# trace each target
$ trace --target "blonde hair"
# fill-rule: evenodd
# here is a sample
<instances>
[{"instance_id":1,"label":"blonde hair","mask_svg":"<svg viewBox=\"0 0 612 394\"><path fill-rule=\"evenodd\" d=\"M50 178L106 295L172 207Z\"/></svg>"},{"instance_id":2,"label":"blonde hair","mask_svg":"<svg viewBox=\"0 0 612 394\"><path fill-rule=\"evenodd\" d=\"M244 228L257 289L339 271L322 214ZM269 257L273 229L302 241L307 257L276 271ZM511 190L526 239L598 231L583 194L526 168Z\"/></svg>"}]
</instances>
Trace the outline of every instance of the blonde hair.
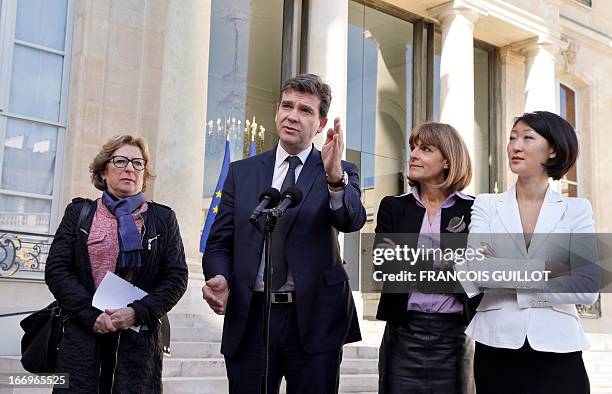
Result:
<instances>
[{"instance_id":1,"label":"blonde hair","mask_svg":"<svg viewBox=\"0 0 612 394\"><path fill-rule=\"evenodd\" d=\"M411 146L415 145L418 141L419 143L437 147L448 162L449 169L445 171L445 177L443 182L433 186L452 192L463 190L470 183L472 175L471 161L468 149L457 130L452 126L448 124L433 122L426 122L415 127L412 131L409 140ZM418 181L414 181L409 178L409 183L412 187L418 185Z\"/></svg>"},{"instance_id":2,"label":"blonde hair","mask_svg":"<svg viewBox=\"0 0 612 394\"><path fill-rule=\"evenodd\" d=\"M150 156L149 150L146 141L141 137L135 137L131 135L117 135L112 137L103 145L101 150L95 157L89 167L92 183L97 189L103 191L107 189L106 183L102 176L106 169L106 165L111 159L114 153L120 148L125 145L132 145L138 147L142 153L142 157L147 164L145 165L142 192L146 191L147 181L155 177L148 163Z\"/></svg>"}]
</instances>

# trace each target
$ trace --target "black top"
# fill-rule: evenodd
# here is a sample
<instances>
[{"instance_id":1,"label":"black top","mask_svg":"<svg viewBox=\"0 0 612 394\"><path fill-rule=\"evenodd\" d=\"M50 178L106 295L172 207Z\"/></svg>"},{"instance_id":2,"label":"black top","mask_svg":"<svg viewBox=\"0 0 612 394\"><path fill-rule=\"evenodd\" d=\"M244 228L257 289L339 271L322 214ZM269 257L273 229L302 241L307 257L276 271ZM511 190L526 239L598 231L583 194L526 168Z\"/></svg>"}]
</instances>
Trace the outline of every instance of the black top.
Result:
<instances>
[{"instance_id":1,"label":"black top","mask_svg":"<svg viewBox=\"0 0 612 394\"><path fill-rule=\"evenodd\" d=\"M386 196L381 202L378 212L376 234L389 233L412 234L417 236L409 237L407 243L413 243L412 248L416 246L426 209L418 204L414 195L410 193L402 196ZM467 244L467 235L471 217L471 208L474 201L460 198L456 198L454 204L447 208L442 208L441 213L440 232L441 236L440 243L441 248L450 247L454 249L459 248L465 248ZM376 318L398 324L405 324L407 303L410 293L395 293L387 292L383 291L378 307ZM466 323L471 320L480 297L469 299L464 292L459 295L463 301ZM447 236L445 240L444 234L450 233L459 234L465 234L465 237L453 237L451 242ZM457 226L457 218L462 218L465 225ZM449 231L454 227L456 231Z\"/></svg>"},{"instance_id":2,"label":"black top","mask_svg":"<svg viewBox=\"0 0 612 394\"><path fill-rule=\"evenodd\" d=\"M148 296L131 304L135 311L137 324L151 324L163 316L179 301L186 289L188 272L182 243L175 214L172 210L164 205L148 202L148 209L142 215L144 220L143 235L142 266L131 281L135 285L148 292ZM45 273L45 281L61 307L88 329L92 328L100 312L91 305L95 290L88 253L87 240L95 212L96 202L78 197L67 207L62 221L57 230L47 258ZM81 226L77 226L79 216L85 203L90 204L88 214Z\"/></svg>"},{"instance_id":3,"label":"black top","mask_svg":"<svg viewBox=\"0 0 612 394\"><path fill-rule=\"evenodd\" d=\"M113 392L162 393L161 371L162 367L162 349L159 321L179 300L186 290L188 273L183 246L175 214L170 208L148 201L148 209L142 215L144 222L142 234L142 266L131 274L131 283L148 292L147 296L129 305L135 309L136 325L147 325L137 333L129 329L120 332L115 353L116 363L113 372ZM74 200L68 206L57 230L46 263L45 280L62 309L70 316L63 329L63 336L58 354L56 372L70 374L70 392L99 392L100 353L114 336L95 334L92 328L96 319L102 313L91 305L95 289L90 263L87 240L95 212L96 201L79 198Z\"/></svg>"}]
</instances>

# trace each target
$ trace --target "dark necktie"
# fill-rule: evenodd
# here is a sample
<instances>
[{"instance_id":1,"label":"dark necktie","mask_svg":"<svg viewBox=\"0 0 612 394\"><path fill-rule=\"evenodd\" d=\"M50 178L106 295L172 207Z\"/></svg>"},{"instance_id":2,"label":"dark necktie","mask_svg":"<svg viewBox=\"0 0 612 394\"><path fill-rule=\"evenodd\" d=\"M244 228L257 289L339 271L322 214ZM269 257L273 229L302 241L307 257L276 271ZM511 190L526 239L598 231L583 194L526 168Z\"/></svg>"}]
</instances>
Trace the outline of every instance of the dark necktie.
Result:
<instances>
[{"instance_id":1,"label":"dark necktie","mask_svg":"<svg viewBox=\"0 0 612 394\"><path fill-rule=\"evenodd\" d=\"M287 213L278 220L275 229L273 233L271 253L272 257L272 275L271 290L279 290L285 283L287 279L287 260L284 247L287 232L289 228L289 224L287 220ZM302 163L298 156L289 156L286 160L289 164L289 168L281 186L281 193L285 191L289 188L295 186L295 170L298 165Z\"/></svg>"}]
</instances>

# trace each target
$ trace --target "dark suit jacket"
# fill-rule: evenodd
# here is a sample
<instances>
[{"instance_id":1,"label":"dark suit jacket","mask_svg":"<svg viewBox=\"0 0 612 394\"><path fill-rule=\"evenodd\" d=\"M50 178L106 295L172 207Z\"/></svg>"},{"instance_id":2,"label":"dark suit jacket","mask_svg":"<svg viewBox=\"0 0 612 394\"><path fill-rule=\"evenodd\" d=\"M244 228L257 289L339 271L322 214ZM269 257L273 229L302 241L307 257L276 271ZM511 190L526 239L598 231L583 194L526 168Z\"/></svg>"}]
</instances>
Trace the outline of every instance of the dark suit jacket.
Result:
<instances>
[{"instance_id":1,"label":"dark suit jacket","mask_svg":"<svg viewBox=\"0 0 612 394\"><path fill-rule=\"evenodd\" d=\"M399 233L408 235L403 239L408 239L408 243L415 243L409 247L415 248L426 209L418 205L413 193L401 196L387 196L381 201L377 217L377 224L375 232L379 234L390 233ZM452 207L442 208L440 225L441 241L441 248L449 247L454 249L458 247L465 248L467 243L467 235L470 222L473 200L466 200L457 197ZM401 324L405 323L407 303L410 293L385 292L384 286L377 312L377 319L392 322L396 324ZM445 238L444 234L451 233L447 228L451 219L463 217L465 228L459 233L466 234L466 237ZM466 324L472 318L480 298L470 299L463 293L459 294L463 302Z\"/></svg>"},{"instance_id":2,"label":"dark suit jacket","mask_svg":"<svg viewBox=\"0 0 612 394\"><path fill-rule=\"evenodd\" d=\"M361 340L353 298L340 254L337 233L358 231L366 221L365 210L360 200L360 186L358 170L354 164L342 161L342 166L349 176L349 183L345 188L342 208L332 212L329 205L329 193L320 151L313 148L300 173L296 185L303 193L302 203L287 212L290 224L285 243L287 261L295 282L296 307L300 338L305 350L312 353L337 350L345 343ZM236 351L244 333L263 246L263 236L247 221L258 202L259 194L271 186L276 154L274 149L250 158L232 163L224 186L219 210L211 231L203 258L203 270L207 280L220 273L227 278L230 290L225 316L221 352L230 357Z\"/></svg>"}]
</instances>

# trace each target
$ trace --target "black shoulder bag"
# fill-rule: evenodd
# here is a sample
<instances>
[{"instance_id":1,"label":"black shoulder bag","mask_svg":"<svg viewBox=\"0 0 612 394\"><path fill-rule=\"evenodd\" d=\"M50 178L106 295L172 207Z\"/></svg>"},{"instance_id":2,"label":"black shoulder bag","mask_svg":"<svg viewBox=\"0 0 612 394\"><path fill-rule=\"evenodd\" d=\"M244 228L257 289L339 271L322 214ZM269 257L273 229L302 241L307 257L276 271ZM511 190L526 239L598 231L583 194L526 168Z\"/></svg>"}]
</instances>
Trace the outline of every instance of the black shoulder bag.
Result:
<instances>
[{"instance_id":1,"label":"black shoulder bag","mask_svg":"<svg viewBox=\"0 0 612 394\"><path fill-rule=\"evenodd\" d=\"M20 324L24 332L21 342L21 362L24 369L32 373L54 373L56 364L57 357L65 323L69 317L61 308L56 300L41 310L34 313L23 319ZM87 200L82 206L77 224L77 232L91 211L92 207L91 200Z\"/></svg>"}]
</instances>

